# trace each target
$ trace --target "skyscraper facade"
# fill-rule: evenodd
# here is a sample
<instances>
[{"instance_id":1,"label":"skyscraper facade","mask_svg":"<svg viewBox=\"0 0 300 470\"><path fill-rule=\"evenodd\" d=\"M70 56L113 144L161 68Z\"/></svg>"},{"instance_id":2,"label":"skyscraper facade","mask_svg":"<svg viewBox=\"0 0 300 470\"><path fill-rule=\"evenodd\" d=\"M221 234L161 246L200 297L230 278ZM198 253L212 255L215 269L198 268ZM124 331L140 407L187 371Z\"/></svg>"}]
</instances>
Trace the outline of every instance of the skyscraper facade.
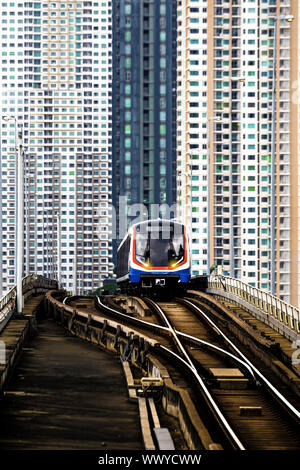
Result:
<instances>
[{"instance_id":1,"label":"skyscraper facade","mask_svg":"<svg viewBox=\"0 0 300 470\"><path fill-rule=\"evenodd\" d=\"M38 2L2 1L0 14L1 32L0 50L1 70L0 127L1 235L0 247L1 259L0 281L2 294L15 283L16 234L16 178L15 131L23 131L24 156L25 218L24 229L24 274L35 272L53 278L60 272L62 286L71 292L86 293L95 290L112 271L111 258L111 244L109 207L111 203L111 187L112 183L111 164L112 48L111 1L51 1L43 0Z\"/></svg>"},{"instance_id":2,"label":"skyscraper facade","mask_svg":"<svg viewBox=\"0 0 300 470\"><path fill-rule=\"evenodd\" d=\"M212 265L221 265L225 273L268 291L295 305L299 305L299 203L298 199L299 153L298 133L299 123L298 107L299 43L299 9L297 1L257 0L226 0L205 1L179 0L177 23L178 32L177 75L177 145L178 203L182 219L190 225L192 242L193 274L205 274Z\"/></svg>"},{"instance_id":3,"label":"skyscraper facade","mask_svg":"<svg viewBox=\"0 0 300 470\"><path fill-rule=\"evenodd\" d=\"M117 208L120 196L125 197L128 208L127 215L118 209L118 216L126 217L126 226L137 214L128 212L133 204L144 204L148 216L153 216L151 209L153 204L166 204L171 205L176 202L175 170L176 166L176 35L176 2L167 0L114 0L114 133L113 143L115 182L114 193Z\"/></svg>"}]
</instances>

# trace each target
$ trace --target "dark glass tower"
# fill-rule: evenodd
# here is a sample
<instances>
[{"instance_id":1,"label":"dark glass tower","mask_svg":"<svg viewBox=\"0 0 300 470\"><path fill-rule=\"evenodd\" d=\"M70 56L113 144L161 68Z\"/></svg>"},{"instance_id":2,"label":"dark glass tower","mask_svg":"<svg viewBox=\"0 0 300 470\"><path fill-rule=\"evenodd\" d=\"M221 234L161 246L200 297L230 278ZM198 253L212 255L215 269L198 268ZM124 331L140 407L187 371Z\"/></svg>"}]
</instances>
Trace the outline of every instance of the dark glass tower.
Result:
<instances>
[{"instance_id":1,"label":"dark glass tower","mask_svg":"<svg viewBox=\"0 0 300 470\"><path fill-rule=\"evenodd\" d=\"M113 35L114 57L113 95L114 117L113 125L114 203L117 208L120 196L125 196L128 206L142 202L150 218L153 214L153 204L174 204L176 200L175 173L176 163L176 1L170 0L113 0ZM127 226L132 217L127 216ZM125 211L121 210L119 214L123 215ZM133 214L134 219L139 214Z\"/></svg>"}]
</instances>

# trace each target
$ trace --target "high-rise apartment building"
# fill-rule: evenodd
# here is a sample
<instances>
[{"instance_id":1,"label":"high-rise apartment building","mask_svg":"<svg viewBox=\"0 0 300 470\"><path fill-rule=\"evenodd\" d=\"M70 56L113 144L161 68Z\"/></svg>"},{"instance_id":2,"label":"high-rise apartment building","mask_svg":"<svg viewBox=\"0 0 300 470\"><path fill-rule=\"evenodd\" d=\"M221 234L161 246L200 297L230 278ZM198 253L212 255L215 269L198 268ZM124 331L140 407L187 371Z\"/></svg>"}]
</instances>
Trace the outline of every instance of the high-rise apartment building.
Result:
<instances>
[{"instance_id":1,"label":"high-rise apartment building","mask_svg":"<svg viewBox=\"0 0 300 470\"><path fill-rule=\"evenodd\" d=\"M96 289L111 272L111 256L110 214L112 175L111 171L112 93L112 1L15 1L0 1L0 59L1 63L0 90L0 173L1 195L0 201L1 225L0 249L1 257L0 282L2 294L15 283L16 234L16 176L15 131L23 130L24 156L25 210L24 230L24 274L35 272L52 278L57 276L59 262L62 286L73 292L87 293ZM9 122L2 119L6 116L12 117Z\"/></svg>"},{"instance_id":2,"label":"high-rise apartment building","mask_svg":"<svg viewBox=\"0 0 300 470\"><path fill-rule=\"evenodd\" d=\"M176 0L114 0L114 133L113 144L115 179L114 194L116 207L118 207L119 197L124 196L128 207L137 204L144 204L149 216L156 215L151 212L153 204L170 206L176 203L176 186L175 182L176 158ZM139 214L127 214L126 225ZM118 208L118 216L125 216L123 210Z\"/></svg>"},{"instance_id":3,"label":"high-rise apartment building","mask_svg":"<svg viewBox=\"0 0 300 470\"><path fill-rule=\"evenodd\" d=\"M213 265L222 265L224 272L259 288L270 291L294 305L299 305L299 204L298 197L299 153L298 131L299 125L298 95L299 55L299 2L292 0L226 0L205 1L178 0L177 33L177 145L178 203L182 217L191 227L193 274L204 274Z\"/></svg>"}]
</instances>

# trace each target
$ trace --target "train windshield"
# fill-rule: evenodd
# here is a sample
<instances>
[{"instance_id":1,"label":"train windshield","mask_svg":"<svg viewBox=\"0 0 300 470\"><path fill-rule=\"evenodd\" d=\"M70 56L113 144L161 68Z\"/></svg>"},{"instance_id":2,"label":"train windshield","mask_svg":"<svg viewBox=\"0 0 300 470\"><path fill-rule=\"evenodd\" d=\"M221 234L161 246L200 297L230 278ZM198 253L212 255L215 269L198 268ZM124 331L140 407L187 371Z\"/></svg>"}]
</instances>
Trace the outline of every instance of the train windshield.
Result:
<instances>
[{"instance_id":1,"label":"train windshield","mask_svg":"<svg viewBox=\"0 0 300 470\"><path fill-rule=\"evenodd\" d=\"M184 229L183 225L173 222L156 222L144 223L136 226L136 260L147 267L176 267L180 262L184 260Z\"/></svg>"}]
</instances>

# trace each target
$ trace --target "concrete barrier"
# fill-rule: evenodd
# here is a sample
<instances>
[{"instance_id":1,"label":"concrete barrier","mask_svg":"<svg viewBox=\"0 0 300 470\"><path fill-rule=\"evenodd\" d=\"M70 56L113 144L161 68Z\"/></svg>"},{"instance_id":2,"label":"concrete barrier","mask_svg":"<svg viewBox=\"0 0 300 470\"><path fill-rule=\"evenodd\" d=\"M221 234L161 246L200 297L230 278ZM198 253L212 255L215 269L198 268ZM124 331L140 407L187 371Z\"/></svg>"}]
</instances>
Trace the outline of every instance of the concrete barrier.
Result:
<instances>
[{"instance_id":1,"label":"concrete barrier","mask_svg":"<svg viewBox=\"0 0 300 470\"><path fill-rule=\"evenodd\" d=\"M151 311L147 304L141 299L137 297L120 297L119 300L118 304L122 307L127 314L135 314L140 316L143 317L151 316ZM116 303L116 298L115 301Z\"/></svg>"},{"instance_id":2,"label":"concrete barrier","mask_svg":"<svg viewBox=\"0 0 300 470\"><path fill-rule=\"evenodd\" d=\"M31 335L36 333L36 316L39 306L44 298L40 297L40 301L36 298L30 299L27 295L27 302L24 307L25 315L20 318L10 317L9 321L7 322L1 332L0 339L5 348L5 363L0 364L0 394L2 394L10 378L24 345L28 340ZM35 289L31 289L32 294L35 294Z\"/></svg>"},{"instance_id":3,"label":"concrete barrier","mask_svg":"<svg viewBox=\"0 0 300 470\"><path fill-rule=\"evenodd\" d=\"M23 346L26 342L28 338L30 329L30 325L28 320L15 320L7 326L5 333L1 335L1 340L5 345L5 364L0 364L0 394L2 395L5 389L7 383L12 373L18 358L22 350Z\"/></svg>"},{"instance_id":4,"label":"concrete barrier","mask_svg":"<svg viewBox=\"0 0 300 470\"><path fill-rule=\"evenodd\" d=\"M2 394L11 375L24 345L28 339L30 335L36 332L36 314L39 304L36 300L32 300L37 294L41 294L47 291L50 286L54 287L57 283L41 276L29 275L23 281L24 315L19 318L14 315L16 311L16 304L15 287L1 299L0 324L1 360L0 365L0 394ZM42 302L42 298L39 300Z\"/></svg>"},{"instance_id":5,"label":"concrete barrier","mask_svg":"<svg viewBox=\"0 0 300 470\"><path fill-rule=\"evenodd\" d=\"M151 315L151 311L148 306L143 300L136 297L129 297L128 300L128 305L129 307L133 307L134 311L139 315L143 317L146 317Z\"/></svg>"},{"instance_id":6,"label":"concrete barrier","mask_svg":"<svg viewBox=\"0 0 300 470\"><path fill-rule=\"evenodd\" d=\"M149 421L147 407L146 398L142 397L138 397L138 402L140 418L142 434L145 448L145 450L156 450L152 435Z\"/></svg>"}]
</instances>

